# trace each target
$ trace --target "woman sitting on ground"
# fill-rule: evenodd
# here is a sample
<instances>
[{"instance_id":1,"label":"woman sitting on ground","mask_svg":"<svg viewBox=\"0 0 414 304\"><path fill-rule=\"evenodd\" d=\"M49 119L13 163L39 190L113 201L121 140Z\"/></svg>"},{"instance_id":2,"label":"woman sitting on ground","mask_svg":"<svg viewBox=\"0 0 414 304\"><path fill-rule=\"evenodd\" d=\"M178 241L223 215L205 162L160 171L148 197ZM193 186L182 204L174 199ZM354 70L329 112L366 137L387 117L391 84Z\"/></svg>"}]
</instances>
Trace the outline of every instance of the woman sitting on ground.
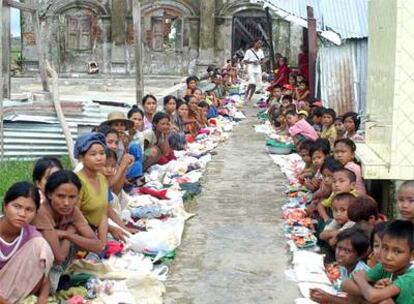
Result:
<instances>
[{"instance_id":1,"label":"woman sitting on ground","mask_svg":"<svg viewBox=\"0 0 414 304\"><path fill-rule=\"evenodd\" d=\"M81 188L81 183L76 174L71 171L66 170L62 170L51 175L45 187L46 200L41 206L32 224L40 231L51 247L54 255L56 267L53 267L51 273L58 273L59 275L52 275L53 280L51 283L53 291L56 291L60 275L63 272L73 258L75 253L70 250L73 244L85 250L97 253L103 250L105 244L97 237L80 210L77 205L79 201L79 195Z\"/></svg>"},{"instance_id":2,"label":"woman sitting on ground","mask_svg":"<svg viewBox=\"0 0 414 304\"><path fill-rule=\"evenodd\" d=\"M124 240L127 234L124 230L134 233L136 229L128 229L113 209L108 205L109 197L109 186L106 177L101 173L106 163L106 150L105 139L102 134L95 132L91 132L78 137L75 146L75 157L81 160L83 164L82 170L77 173L82 185L80 193L80 202L79 207L91 227L98 232L98 236L102 243L106 243L106 235L108 230L116 240ZM112 225L108 225L108 217L117 224L120 228Z\"/></svg>"},{"instance_id":3,"label":"woman sitting on ground","mask_svg":"<svg viewBox=\"0 0 414 304\"><path fill-rule=\"evenodd\" d=\"M168 135L170 132L170 119L167 113L161 112L157 112L154 117L153 122L153 130L145 130L145 139L144 146L145 144L144 161L144 170L157 163L162 165L167 163L174 158L174 151L170 147L168 139Z\"/></svg>"},{"instance_id":4,"label":"woman sitting on ground","mask_svg":"<svg viewBox=\"0 0 414 304\"><path fill-rule=\"evenodd\" d=\"M32 184L27 182L18 182L9 188L4 199L4 215L0 219L0 303L16 303L22 300L31 294L34 294L38 296L37 304L46 303L49 293L49 281L47 278L48 273L53 263L53 254L49 245L39 232L30 224L35 217L37 211L40 206L40 197L38 189Z\"/></svg>"},{"instance_id":5,"label":"woman sitting on ground","mask_svg":"<svg viewBox=\"0 0 414 304\"><path fill-rule=\"evenodd\" d=\"M198 124L199 128L203 128L207 126L208 122L202 110L202 109L199 108L197 100L193 95L189 95L191 96L186 96L185 99L187 102L189 110L189 118L192 119L196 120L197 124Z\"/></svg>"},{"instance_id":6,"label":"woman sitting on ground","mask_svg":"<svg viewBox=\"0 0 414 304\"><path fill-rule=\"evenodd\" d=\"M59 159L54 157L43 157L38 159L35 164L33 169L32 178L34 184L39 188L39 192L41 200L41 204L45 201L45 186L49 177L55 172L64 169Z\"/></svg>"}]
</instances>

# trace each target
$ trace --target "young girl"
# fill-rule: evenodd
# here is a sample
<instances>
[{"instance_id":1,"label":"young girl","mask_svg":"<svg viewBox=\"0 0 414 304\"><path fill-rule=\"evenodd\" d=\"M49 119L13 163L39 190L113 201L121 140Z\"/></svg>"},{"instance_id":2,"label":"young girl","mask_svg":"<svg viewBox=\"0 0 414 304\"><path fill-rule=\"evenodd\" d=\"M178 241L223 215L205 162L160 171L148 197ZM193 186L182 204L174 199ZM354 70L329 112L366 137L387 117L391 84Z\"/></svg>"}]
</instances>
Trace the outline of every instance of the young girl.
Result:
<instances>
[{"instance_id":1,"label":"young girl","mask_svg":"<svg viewBox=\"0 0 414 304\"><path fill-rule=\"evenodd\" d=\"M344 135L344 138L348 138L353 140L356 141L363 141L364 139L362 135L357 134L360 124L360 120L357 113L353 112L349 112L345 114L344 113L342 121L344 125L344 127L346 131Z\"/></svg>"},{"instance_id":2,"label":"young girl","mask_svg":"<svg viewBox=\"0 0 414 304\"><path fill-rule=\"evenodd\" d=\"M176 97L172 96L173 95L169 95L165 97L164 98L163 102L164 106L164 110L166 114L170 116L170 121L172 118L173 120L176 113L177 105L177 101Z\"/></svg>"},{"instance_id":3,"label":"young girl","mask_svg":"<svg viewBox=\"0 0 414 304\"><path fill-rule=\"evenodd\" d=\"M181 100L178 104L177 111L177 116L175 124L178 126L180 132L194 136L194 137L197 136L199 129L198 125L195 119L189 117L189 108L187 103Z\"/></svg>"},{"instance_id":4,"label":"young girl","mask_svg":"<svg viewBox=\"0 0 414 304\"><path fill-rule=\"evenodd\" d=\"M196 89L199 82L199 78L195 76L189 76L186 80L187 87L183 97L190 95L192 95L193 89L194 91L195 87Z\"/></svg>"},{"instance_id":5,"label":"young girl","mask_svg":"<svg viewBox=\"0 0 414 304\"><path fill-rule=\"evenodd\" d=\"M410 221L414 223L414 181L406 181L401 184L401 185L398 191L397 201L398 205L399 212L402 219Z\"/></svg>"},{"instance_id":6,"label":"young girl","mask_svg":"<svg viewBox=\"0 0 414 304\"><path fill-rule=\"evenodd\" d=\"M192 93L192 95L196 97L198 103L199 103L205 100L205 98L203 92L200 88L195 88Z\"/></svg>"},{"instance_id":7,"label":"young girl","mask_svg":"<svg viewBox=\"0 0 414 304\"><path fill-rule=\"evenodd\" d=\"M127 115L128 119L132 120L134 123L133 128L129 130L129 134L131 139L134 140L138 140L142 147L143 147L143 141L144 121L144 112L140 109L139 109L137 105L135 105L128 111Z\"/></svg>"},{"instance_id":8,"label":"young girl","mask_svg":"<svg viewBox=\"0 0 414 304\"><path fill-rule=\"evenodd\" d=\"M171 127L171 131L177 132L178 130L178 128L174 123L176 119L177 113L177 98L171 95L164 97L164 112L170 117Z\"/></svg>"},{"instance_id":9,"label":"young girl","mask_svg":"<svg viewBox=\"0 0 414 304\"><path fill-rule=\"evenodd\" d=\"M53 254L48 243L35 228L31 224L40 206L40 197L38 189L32 184L27 182L18 182L11 186L6 193L3 202L4 216L0 217L0 303L18 303L31 294L34 294L38 296L37 304L46 304L49 293L49 281L47 276L53 263Z\"/></svg>"},{"instance_id":10,"label":"young girl","mask_svg":"<svg viewBox=\"0 0 414 304\"><path fill-rule=\"evenodd\" d=\"M335 127L337 135L337 139L341 139L345 137L345 133L346 131L343 122L343 117L341 116L337 116L335 120Z\"/></svg>"},{"instance_id":11,"label":"young girl","mask_svg":"<svg viewBox=\"0 0 414 304\"><path fill-rule=\"evenodd\" d=\"M303 80L298 83L299 84L294 93L294 98L299 101L307 100L307 99L309 96L310 92L308 88L308 84L306 80Z\"/></svg>"},{"instance_id":12,"label":"young girl","mask_svg":"<svg viewBox=\"0 0 414 304\"><path fill-rule=\"evenodd\" d=\"M105 243L98 239L80 210L77 206L81 187L81 183L76 174L71 171L65 170L61 170L51 175L46 185L46 193L47 199L40 208L32 224L38 229L49 244L53 252L55 260L54 262L55 266L51 270L53 280L51 282L53 292L56 291L60 276L73 258L75 253L70 250L72 243L85 250L98 253L104 249Z\"/></svg>"},{"instance_id":13,"label":"young girl","mask_svg":"<svg viewBox=\"0 0 414 304\"><path fill-rule=\"evenodd\" d=\"M134 127L134 122L126 118L125 114L119 111L115 111L108 114L108 119L102 123L101 123L100 127L107 126L117 131L119 140L118 141L118 146L116 151L118 159L121 159L125 154L130 141L130 137L127 131Z\"/></svg>"},{"instance_id":14,"label":"young girl","mask_svg":"<svg viewBox=\"0 0 414 304\"><path fill-rule=\"evenodd\" d=\"M337 140L337 136L336 129L334 124L336 117L336 112L332 109L328 108L323 111L322 120L322 127L321 138L323 138L328 139L331 146L331 149L333 149L335 141Z\"/></svg>"},{"instance_id":15,"label":"young girl","mask_svg":"<svg viewBox=\"0 0 414 304\"><path fill-rule=\"evenodd\" d=\"M158 112L154 115L153 124L153 130L146 130L144 135L145 139L144 166L145 170L152 165L157 163L162 165L167 163L174 158L174 151L170 147L168 139L168 135L170 131L170 118L166 113L162 112Z\"/></svg>"},{"instance_id":16,"label":"young girl","mask_svg":"<svg viewBox=\"0 0 414 304\"><path fill-rule=\"evenodd\" d=\"M97 131L105 136L105 142L108 149L114 151L116 154L118 149L119 143L119 138L118 133L119 132L107 125L101 125L97 130Z\"/></svg>"},{"instance_id":17,"label":"young girl","mask_svg":"<svg viewBox=\"0 0 414 304\"><path fill-rule=\"evenodd\" d=\"M311 140L307 140L303 141L299 148L299 154L305 164L305 167L301 173L298 177L299 181L304 184L305 179L309 178L314 175L314 169L312 165L311 150L312 146L314 142Z\"/></svg>"},{"instance_id":18,"label":"young girl","mask_svg":"<svg viewBox=\"0 0 414 304\"><path fill-rule=\"evenodd\" d=\"M144 129L152 129L152 122L154 115L157 110L157 100L155 96L149 94L144 96L142 100L142 104L144 109Z\"/></svg>"},{"instance_id":19,"label":"young girl","mask_svg":"<svg viewBox=\"0 0 414 304\"><path fill-rule=\"evenodd\" d=\"M293 137L295 144L299 144L305 140L305 139L309 139L315 141L318 137L318 136L316 132L309 123L305 120L299 120L298 114L294 111L289 111L286 113L286 117L289 127L289 132L292 137Z\"/></svg>"},{"instance_id":20,"label":"young girl","mask_svg":"<svg viewBox=\"0 0 414 304\"><path fill-rule=\"evenodd\" d=\"M337 236L337 245L335 251L336 260L339 265L340 276L338 280L334 283L334 287L339 291L341 291L341 283L350 278L352 274L364 270L368 270L369 268L363 261L363 259L366 254L369 247L369 241L365 232L355 227L341 231ZM318 303L325 303L342 304L353 303L347 296L343 297L340 297L330 294L319 288L310 290L310 299Z\"/></svg>"},{"instance_id":21,"label":"young girl","mask_svg":"<svg viewBox=\"0 0 414 304\"><path fill-rule=\"evenodd\" d=\"M371 268L375 267L376 263L380 263L381 249L381 241L383 237L385 229L387 223L385 222L380 222L375 225L371 234L370 245L371 252L367 260L367 265Z\"/></svg>"},{"instance_id":22,"label":"young girl","mask_svg":"<svg viewBox=\"0 0 414 304\"><path fill-rule=\"evenodd\" d=\"M356 183L356 189L359 195L366 195L366 190L364 182L362 178L361 168L358 164L354 162L355 158L356 144L350 139L346 138L342 139L336 141L334 145L334 157L344 165L344 167L354 172L357 178Z\"/></svg>"},{"instance_id":23,"label":"young girl","mask_svg":"<svg viewBox=\"0 0 414 304\"><path fill-rule=\"evenodd\" d=\"M35 164L33 169L32 178L34 184L39 188L39 192L42 204L45 199L45 186L49 177L55 172L64 169L59 159L52 157L43 157L38 159Z\"/></svg>"},{"instance_id":24,"label":"young girl","mask_svg":"<svg viewBox=\"0 0 414 304\"><path fill-rule=\"evenodd\" d=\"M311 154L312 162L313 167L316 172L312 179L305 179L305 185L308 190L312 192L318 190L321 184L323 177L321 172L321 168L324 163L326 158L330 155L330 149L329 142L325 139L318 139L312 144L310 154Z\"/></svg>"}]
</instances>

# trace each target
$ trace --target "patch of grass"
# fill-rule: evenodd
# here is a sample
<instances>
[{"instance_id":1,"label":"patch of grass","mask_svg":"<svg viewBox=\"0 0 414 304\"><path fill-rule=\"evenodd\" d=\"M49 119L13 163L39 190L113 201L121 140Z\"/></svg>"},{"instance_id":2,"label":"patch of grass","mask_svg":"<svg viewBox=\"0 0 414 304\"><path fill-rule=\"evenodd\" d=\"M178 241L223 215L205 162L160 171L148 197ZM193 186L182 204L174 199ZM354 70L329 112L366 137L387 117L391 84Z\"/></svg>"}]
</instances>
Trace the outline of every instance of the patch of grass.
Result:
<instances>
[{"instance_id":1,"label":"patch of grass","mask_svg":"<svg viewBox=\"0 0 414 304\"><path fill-rule=\"evenodd\" d=\"M33 168L35 161L19 160L15 160L11 161L5 161L0 164L0 201L2 201L6 192L10 186L19 181L31 181ZM71 168L69 158L64 156L59 158L65 168Z\"/></svg>"}]
</instances>

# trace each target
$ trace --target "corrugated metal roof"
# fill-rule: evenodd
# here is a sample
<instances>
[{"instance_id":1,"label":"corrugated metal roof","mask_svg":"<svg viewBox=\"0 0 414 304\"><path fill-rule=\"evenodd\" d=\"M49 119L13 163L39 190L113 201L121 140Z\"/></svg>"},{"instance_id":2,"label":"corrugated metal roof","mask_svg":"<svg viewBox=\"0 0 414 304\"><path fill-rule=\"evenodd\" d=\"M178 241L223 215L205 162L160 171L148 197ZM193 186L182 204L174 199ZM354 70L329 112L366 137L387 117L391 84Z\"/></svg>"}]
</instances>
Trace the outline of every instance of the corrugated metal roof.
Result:
<instances>
[{"instance_id":1,"label":"corrugated metal roof","mask_svg":"<svg viewBox=\"0 0 414 304\"><path fill-rule=\"evenodd\" d=\"M66 143L61 126L54 110L53 104L43 103L8 101L6 100L4 104L4 155L5 159L34 159L43 156L52 156L68 155L67 150ZM92 126L96 126L106 120L108 113L115 111L121 111L125 113L131 108L121 103L117 105L110 105L89 101L67 101L61 101L62 108L74 142L78 135L91 130ZM162 96L169 95L176 95L183 90L186 84L180 84L159 92ZM159 111L163 107L159 104ZM112 99L109 95L107 99Z\"/></svg>"},{"instance_id":2,"label":"corrugated metal roof","mask_svg":"<svg viewBox=\"0 0 414 304\"><path fill-rule=\"evenodd\" d=\"M48 155L53 155L58 156L67 154L66 142L60 124L53 111L42 115L32 115L24 113L21 108L18 112L23 112L22 114L10 113L4 117L4 157L7 159L32 159ZM84 102L82 113L65 113L65 118L70 130L73 140L76 140L79 133L86 130L90 130L92 126L98 125L106 119L108 113L116 110L125 112L130 108L122 108L114 106L105 106L91 102Z\"/></svg>"},{"instance_id":3,"label":"corrugated metal roof","mask_svg":"<svg viewBox=\"0 0 414 304\"><path fill-rule=\"evenodd\" d=\"M318 31L326 31L331 30L340 35L341 39L360 38L364 38L368 37L368 0L259 0L275 11L275 13L284 18L294 22L295 20L287 17L294 16L303 20L307 20L307 6L312 6L314 10L314 15L317 20L318 26ZM306 27L306 23L296 20L301 25ZM251 2L260 2L257 0L251 0ZM285 15L277 9L284 11Z\"/></svg>"}]
</instances>

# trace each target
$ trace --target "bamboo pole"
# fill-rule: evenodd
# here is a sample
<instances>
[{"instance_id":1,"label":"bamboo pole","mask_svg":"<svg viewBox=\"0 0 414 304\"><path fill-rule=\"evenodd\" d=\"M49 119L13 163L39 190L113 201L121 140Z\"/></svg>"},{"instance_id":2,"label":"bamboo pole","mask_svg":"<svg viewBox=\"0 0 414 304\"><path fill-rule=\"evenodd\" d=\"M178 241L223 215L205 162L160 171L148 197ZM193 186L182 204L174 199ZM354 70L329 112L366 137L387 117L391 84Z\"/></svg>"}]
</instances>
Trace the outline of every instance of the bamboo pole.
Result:
<instances>
[{"instance_id":1,"label":"bamboo pole","mask_svg":"<svg viewBox=\"0 0 414 304\"><path fill-rule=\"evenodd\" d=\"M133 19L135 48L135 59L136 81L136 104L139 105L142 99L144 90L144 86L143 59L142 35L141 22L141 5L140 0L132 0L133 10Z\"/></svg>"},{"instance_id":2,"label":"bamboo pole","mask_svg":"<svg viewBox=\"0 0 414 304\"><path fill-rule=\"evenodd\" d=\"M70 130L66 122L62 108L60 102L59 90L58 81L58 75L56 71L52 68L48 60L45 60L47 73L51 76L52 80L52 93L53 103L64 134L71 164L74 169L77 164L77 161L74 156L74 143L71 134Z\"/></svg>"}]
</instances>

